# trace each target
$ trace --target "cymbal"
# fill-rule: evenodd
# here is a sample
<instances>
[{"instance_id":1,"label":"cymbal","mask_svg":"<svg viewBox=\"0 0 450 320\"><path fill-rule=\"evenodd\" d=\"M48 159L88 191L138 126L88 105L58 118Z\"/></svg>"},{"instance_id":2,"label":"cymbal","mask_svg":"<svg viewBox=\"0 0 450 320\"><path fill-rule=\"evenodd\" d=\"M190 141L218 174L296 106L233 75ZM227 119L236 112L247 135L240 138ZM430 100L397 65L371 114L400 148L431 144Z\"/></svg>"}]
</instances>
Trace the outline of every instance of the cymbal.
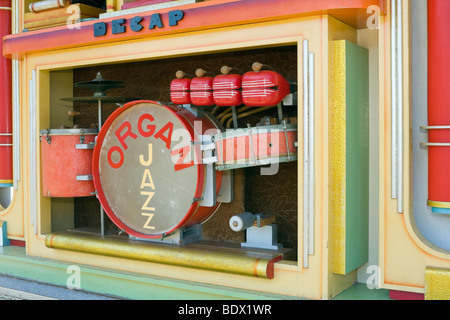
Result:
<instances>
[{"instance_id":1,"label":"cymbal","mask_svg":"<svg viewBox=\"0 0 450 320\"><path fill-rule=\"evenodd\" d=\"M102 84L106 84L117 85L125 83L122 81L118 81L108 80L104 79L100 72L98 72L96 76L96 78L91 81L84 81L75 83L74 86L78 87L81 86L85 86Z\"/></svg>"},{"instance_id":2,"label":"cymbal","mask_svg":"<svg viewBox=\"0 0 450 320\"><path fill-rule=\"evenodd\" d=\"M74 87L78 87L90 89L95 91L94 95L97 96L105 96L104 91L114 88L122 88L123 81L116 81L108 80L104 79L100 72L98 72L96 76L96 78L91 81L86 81L78 82L74 84Z\"/></svg>"},{"instance_id":3,"label":"cymbal","mask_svg":"<svg viewBox=\"0 0 450 320\"><path fill-rule=\"evenodd\" d=\"M79 102L98 102L99 100L102 102L112 103L117 102L128 102L136 100L140 100L138 98L128 97L107 96L85 96L83 97L77 97L61 98L60 100L66 101Z\"/></svg>"}]
</instances>

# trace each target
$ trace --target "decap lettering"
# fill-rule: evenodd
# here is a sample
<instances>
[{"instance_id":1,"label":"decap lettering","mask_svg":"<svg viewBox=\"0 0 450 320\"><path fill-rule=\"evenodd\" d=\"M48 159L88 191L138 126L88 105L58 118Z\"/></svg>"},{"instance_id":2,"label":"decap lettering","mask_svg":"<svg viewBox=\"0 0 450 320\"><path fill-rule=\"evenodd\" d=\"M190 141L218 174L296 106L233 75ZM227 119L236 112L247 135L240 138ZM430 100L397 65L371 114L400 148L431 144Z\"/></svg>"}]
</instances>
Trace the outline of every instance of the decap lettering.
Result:
<instances>
[{"instance_id":1,"label":"decap lettering","mask_svg":"<svg viewBox=\"0 0 450 320\"><path fill-rule=\"evenodd\" d=\"M110 24L111 34L115 35L125 33L127 32L127 27L134 32L139 32L145 28L145 26L149 30L164 28L164 23L162 17L159 13L155 13L150 16L146 17L136 16L130 19L121 18L112 20ZM173 10L168 13L168 24L170 27L177 26L179 21L181 21L184 17L184 12L181 10ZM99 37L107 35L109 28L108 23L100 21L93 24L94 37Z\"/></svg>"}]
</instances>

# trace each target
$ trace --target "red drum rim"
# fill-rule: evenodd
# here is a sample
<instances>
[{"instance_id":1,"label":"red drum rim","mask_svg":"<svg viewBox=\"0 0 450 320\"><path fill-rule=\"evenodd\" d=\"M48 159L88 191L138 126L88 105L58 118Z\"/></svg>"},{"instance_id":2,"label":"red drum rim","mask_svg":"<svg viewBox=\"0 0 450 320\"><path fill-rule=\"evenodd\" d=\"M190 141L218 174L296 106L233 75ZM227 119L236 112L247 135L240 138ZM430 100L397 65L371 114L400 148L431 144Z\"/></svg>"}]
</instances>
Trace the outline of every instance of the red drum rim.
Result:
<instances>
[{"instance_id":1,"label":"red drum rim","mask_svg":"<svg viewBox=\"0 0 450 320\"><path fill-rule=\"evenodd\" d=\"M173 114L182 124L192 137L197 141L197 136L187 120L182 116L177 113L176 109L151 100L139 100L130 102L115 110L105 122L102 127L98 135L96 145L93 152L93 167L92 169L94 185L97 192L97 198L108 216L118 227L122 229L130 235L140 238L158 238L175 231L187 224L199 207L199 201L193 201L190 207L182 220L177 223L171 230L160 234L148 234L140 232L125 224L116 214L108 203L106 195L102 186L100 170L100 156L105 137L109 129L119 115L136 105L144 104L152 104L164 108ZM203 192L205 177L204 167L197 162L194 166L197 168L197 175L196 188L194 197L200 199ZM197 159L201 159L201 152L197 143L194 143L194 148Z\"/></svg>"}]
</instances>

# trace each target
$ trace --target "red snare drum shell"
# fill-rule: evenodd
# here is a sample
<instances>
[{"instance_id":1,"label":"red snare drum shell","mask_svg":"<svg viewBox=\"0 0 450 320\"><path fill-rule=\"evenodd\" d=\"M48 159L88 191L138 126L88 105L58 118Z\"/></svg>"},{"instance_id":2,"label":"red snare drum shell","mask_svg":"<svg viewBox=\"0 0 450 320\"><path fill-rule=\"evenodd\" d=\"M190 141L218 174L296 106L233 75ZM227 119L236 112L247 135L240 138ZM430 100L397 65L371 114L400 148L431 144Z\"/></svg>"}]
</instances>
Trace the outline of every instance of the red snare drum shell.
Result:
<instances>
[{"instance_id":1,"label":"red snare drum shell","mask_svg":"<svg viewBox=\"0 0 450 320\"><path fill-rule=\"evenodd\" d=\"M84 181L78 181L76 176L81 176L92 175L92 161L93 149L77 149L76 145L81 144L80 139L82 135L79 129L56 129L49 131L50 144L46 139L47 135L46 130L41 131L41 147L42 157L41 161L42 167L42 191L44 196L51 197L77 197L92 196L95 190L94 185L92 180ZM96 129L85 129L83 134L84 138L83 144L87 145L95 142L95 137L98 132Z\"/></svg>"}]
</instances>

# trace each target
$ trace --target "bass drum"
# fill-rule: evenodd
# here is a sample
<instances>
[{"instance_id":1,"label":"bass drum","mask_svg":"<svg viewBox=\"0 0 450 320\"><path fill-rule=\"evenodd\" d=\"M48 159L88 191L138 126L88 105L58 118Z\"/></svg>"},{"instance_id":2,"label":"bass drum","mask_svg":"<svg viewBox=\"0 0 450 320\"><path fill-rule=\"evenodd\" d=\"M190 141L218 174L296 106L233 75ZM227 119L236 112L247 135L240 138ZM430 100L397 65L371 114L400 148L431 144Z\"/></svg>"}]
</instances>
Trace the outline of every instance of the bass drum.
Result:
<instances>
[{"instance_id":1,"label":"bass drum","mask_svg":"<svg viewBox=\"0 0 450 320\"><path fill-rule=\"evenodd\" d=\"M155 238L167 235L179 229L201 223L210 217L218 208L219 202L211 207L202 206L201 200L205 191L206 165L202 164L199 135L207 133L212 135L219 131L208 117L199 118L184 108L164 105L151 101L135 101L118 108L106 121L100 130L93 156L93 176L98 198L109 218L120 228L124 230L130 235L140 238ZM222 173L215 170L217 195L220 191Z\"/></svg>"}]
</instances>

